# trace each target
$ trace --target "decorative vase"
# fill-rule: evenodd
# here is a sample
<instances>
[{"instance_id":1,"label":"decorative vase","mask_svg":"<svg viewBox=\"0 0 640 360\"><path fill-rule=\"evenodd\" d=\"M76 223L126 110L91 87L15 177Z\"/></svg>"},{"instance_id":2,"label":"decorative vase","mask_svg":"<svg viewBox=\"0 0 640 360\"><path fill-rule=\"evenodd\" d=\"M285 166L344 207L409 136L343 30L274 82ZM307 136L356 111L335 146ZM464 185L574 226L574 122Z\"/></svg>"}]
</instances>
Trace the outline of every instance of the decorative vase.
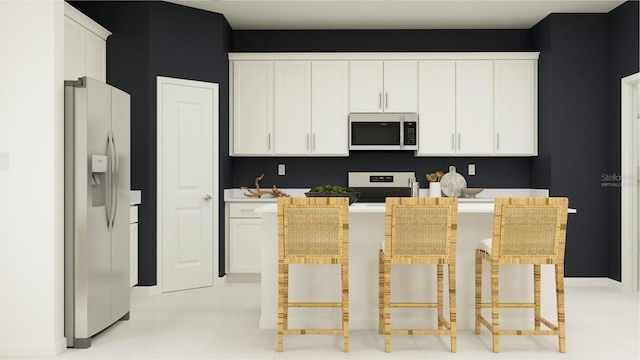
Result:
<instances>
[{"instance_id":1,"label":"decorative vase","mask_svg":"<svg viewBox=\"0 0 640 360\"><path fill-rule=\"evenodd\" d=\"M430 182L429 185L429 197L440 197L442 196L441 189L441 183L439 182Z\"/></svg>"}]
</instances>

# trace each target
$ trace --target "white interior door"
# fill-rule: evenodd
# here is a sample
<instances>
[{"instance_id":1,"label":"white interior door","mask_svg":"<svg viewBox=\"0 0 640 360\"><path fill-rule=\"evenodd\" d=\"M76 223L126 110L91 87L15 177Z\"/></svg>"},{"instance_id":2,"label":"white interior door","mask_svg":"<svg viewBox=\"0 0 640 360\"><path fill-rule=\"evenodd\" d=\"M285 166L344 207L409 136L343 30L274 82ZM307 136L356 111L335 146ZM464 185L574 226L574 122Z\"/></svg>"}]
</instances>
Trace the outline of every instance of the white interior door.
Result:
<instances>
[{"instance_id":1,"label":"white interior door","mask_svg":"<svg viewBox=\"0 0 640 360\"><path fill-rule=\"evenodd\" d=\"M159 175L158 183L159 199L158 203L159 215L159 244L161 251L159 281L164 292L212 286L214 277L214 252L217 257L217 225L214 231L214 222L217 224L218 193L217 188L217 164L214 173L214 159L217 163L217 148L214 155L214 128L217 128L218 108L218 85L176 79L158 78L159 101L158 112L160 139L162 148L158 155Z\"/></svg>"}]
</instances>

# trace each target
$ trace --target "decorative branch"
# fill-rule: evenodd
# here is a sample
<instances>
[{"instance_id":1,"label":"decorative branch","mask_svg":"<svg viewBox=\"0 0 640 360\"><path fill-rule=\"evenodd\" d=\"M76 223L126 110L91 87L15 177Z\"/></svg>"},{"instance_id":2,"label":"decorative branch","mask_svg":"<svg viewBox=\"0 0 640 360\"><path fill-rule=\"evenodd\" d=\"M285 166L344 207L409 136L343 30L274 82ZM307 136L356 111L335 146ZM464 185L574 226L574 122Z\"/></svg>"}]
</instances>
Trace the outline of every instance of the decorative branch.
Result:
<instances>
[{"instance_id":1,"label":"decorative branch","mask_svg":"<svg viewBox=\"0 0 640 360\"><path fill-rule=\"evenodd\" d=\"M285 193L278 189L274 184L272 190L261 190L259 183L263 178L264 174L259 175L261 176L256 177L255 182L256 191L251 190L247 187L242 187L239 189L249 191L244 193L245 196L250 197L254 197L261 198L261 196L266 194L271 195L277 197L290 197L290 195Z\"/></svg>"}]
</instances>

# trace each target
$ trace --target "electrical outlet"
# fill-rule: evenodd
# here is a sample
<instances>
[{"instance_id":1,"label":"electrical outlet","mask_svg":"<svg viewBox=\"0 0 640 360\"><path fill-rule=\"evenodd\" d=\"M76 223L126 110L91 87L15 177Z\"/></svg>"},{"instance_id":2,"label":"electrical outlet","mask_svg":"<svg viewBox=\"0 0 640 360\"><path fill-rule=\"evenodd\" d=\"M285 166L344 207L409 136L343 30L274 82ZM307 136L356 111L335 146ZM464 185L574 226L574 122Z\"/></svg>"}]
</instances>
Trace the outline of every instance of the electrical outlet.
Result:
<instances>
[{"instance_id":1,"label":"electrical outlet","mask_svg":"<svg viewBox=\"0 0 640 360\"><path fill-rule=\"evenodd\" d=\"M285 174L285 164L278 164L278 175L280 176L284 176Z\"/></svg>"},{"instance_id":2,"label":"electrical outlet","mask_svg":"<svg viewBox=\"0 0 640 360\"><path fill-rule=\"evenodd\" d=\"M475 164L469 164L468 167L468 174L469 176L473 176L476 175L476 168Z\"/></svg>"}]
</instances>

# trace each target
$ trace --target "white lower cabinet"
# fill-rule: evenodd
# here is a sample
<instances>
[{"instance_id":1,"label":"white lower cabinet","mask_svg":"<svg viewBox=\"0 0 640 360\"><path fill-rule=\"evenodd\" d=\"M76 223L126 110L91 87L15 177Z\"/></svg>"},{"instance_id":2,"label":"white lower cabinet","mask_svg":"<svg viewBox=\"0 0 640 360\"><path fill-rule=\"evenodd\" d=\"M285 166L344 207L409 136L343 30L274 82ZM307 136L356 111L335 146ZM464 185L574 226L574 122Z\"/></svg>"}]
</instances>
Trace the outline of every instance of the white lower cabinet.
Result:
<instances>
[{"instance_id":1,"label":"white lower cabinet","mask_svg":"<svg viewBox=\"0 0 640 360\"><path fill-rule=\"evenodd\" d=\"M138 281L138 206L131 206L130 209L130 287L137 285Z\"/></svg>"},{"instance_id":2,"label":"white lower cabinet","mask_svg":"<svg viewBox=\"0 0 640 360\"><path fill-rule=\"evenodd\" d=\"M258 207L264 205L264 203L257 203L242 202L240 203L229 203L229 222L228 226L229 242L229 273L261 273L261 217L253 211Z\"/></svg>"}]
</instances>

